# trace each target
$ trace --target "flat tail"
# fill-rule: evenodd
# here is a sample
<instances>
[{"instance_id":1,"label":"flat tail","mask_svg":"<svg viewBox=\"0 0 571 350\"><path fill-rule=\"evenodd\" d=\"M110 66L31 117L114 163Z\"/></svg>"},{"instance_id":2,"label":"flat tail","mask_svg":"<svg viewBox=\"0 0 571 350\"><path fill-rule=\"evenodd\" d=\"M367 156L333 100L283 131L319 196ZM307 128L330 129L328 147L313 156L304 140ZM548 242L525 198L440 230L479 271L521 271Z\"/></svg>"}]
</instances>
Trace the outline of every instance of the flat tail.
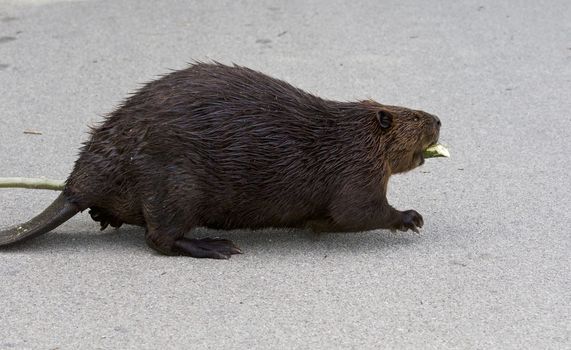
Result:
<instances>
[{"instance_id":1,"label":"flat tail","mask_svg":"<svg viewBox=\"0 0 571 350\"><path fill-rule=\"evenodd\" d=\"M16 225L0 230L0 246L4 246L27 240L49 232L62 224L79 212L79 209L67 199L62 192L44 211L26 223Z\"/></svg>"}]
</instances>

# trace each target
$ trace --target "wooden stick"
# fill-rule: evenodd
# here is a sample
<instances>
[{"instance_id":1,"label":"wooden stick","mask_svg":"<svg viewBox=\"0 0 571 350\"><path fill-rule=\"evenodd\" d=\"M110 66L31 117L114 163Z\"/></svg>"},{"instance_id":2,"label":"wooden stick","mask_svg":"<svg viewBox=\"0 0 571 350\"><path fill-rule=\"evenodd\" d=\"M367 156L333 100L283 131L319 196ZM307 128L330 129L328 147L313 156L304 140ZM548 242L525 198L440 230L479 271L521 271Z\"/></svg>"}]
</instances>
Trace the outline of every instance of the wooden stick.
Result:
<instances>
[{"instance_id":1,"label":"wooden stick","mask_svg":"<svg viewBox=\"0 0 571 350\"><path fill-rule=\"evenodd\" d=\"M62 191L65 185L65 181L59 180L40 178L9 177L4 178L0 177L0 188L16 188L39 189L45 189L49 190Z\"/></svg>"},{"instance_id":2,"label":"wooden stick","mask_svg":"<svg viewBox=\"0 0 571 350\"><path fill-rule=\"evenodd\" d=\"M423 154L425 158L446 157L450 157L450 153L446 147L440 144L436 144L424 150Z\"/></svg>"}]
</instances>

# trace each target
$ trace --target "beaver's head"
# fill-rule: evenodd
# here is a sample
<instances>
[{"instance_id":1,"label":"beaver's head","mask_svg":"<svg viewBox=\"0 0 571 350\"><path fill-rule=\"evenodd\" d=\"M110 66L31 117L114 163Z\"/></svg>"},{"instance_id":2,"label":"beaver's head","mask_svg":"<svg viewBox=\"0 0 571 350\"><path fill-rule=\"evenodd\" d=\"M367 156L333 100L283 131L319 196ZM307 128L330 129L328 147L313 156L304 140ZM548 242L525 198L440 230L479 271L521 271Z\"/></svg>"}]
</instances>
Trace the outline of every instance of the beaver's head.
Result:
<instances>
[{"instance_id":1,"label":"beaver's head","mask_svg":"<svg viewBox=\"0 0 571 350\"><path fill-rule=\"evenodd\" d=\"M392 174L409 171L424 163L423 151L428 147L434 144L438 141L441 124L440 119L434 115L422 111L409 109L403 107L382 105L378 105L375 109L375 114L380 130L381 140L384 155L388 161Z\"/></svg>"}]
</instances>

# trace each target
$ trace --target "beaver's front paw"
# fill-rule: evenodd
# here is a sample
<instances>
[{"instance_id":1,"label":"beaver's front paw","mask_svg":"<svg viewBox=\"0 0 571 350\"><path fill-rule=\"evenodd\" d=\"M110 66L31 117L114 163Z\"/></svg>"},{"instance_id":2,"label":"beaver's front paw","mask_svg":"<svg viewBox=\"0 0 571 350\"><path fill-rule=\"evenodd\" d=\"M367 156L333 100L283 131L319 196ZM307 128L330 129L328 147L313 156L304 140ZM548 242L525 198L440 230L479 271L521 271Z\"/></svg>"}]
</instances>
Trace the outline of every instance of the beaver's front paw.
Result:
<instances>
[{"instance_id":1,"label":"beaver's front paw","mask_svg":"<svg viewBox=\"0 0 571 350\"><path fill-rule=\"evenodd\" d=\"M408 210L401 212L401 222L399 227L394 228L401 231L406 231L409 229L419 234L419 230L424 224L422 216L414 210Z\"/></svg>"}]
</instances>

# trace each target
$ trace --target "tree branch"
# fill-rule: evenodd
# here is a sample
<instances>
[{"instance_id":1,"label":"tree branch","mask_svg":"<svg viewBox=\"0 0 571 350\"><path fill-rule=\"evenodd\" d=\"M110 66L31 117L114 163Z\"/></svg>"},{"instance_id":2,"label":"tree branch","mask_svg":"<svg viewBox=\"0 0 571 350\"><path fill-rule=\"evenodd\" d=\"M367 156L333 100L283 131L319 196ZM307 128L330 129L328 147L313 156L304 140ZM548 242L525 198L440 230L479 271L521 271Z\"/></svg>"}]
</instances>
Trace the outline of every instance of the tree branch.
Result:
<instances>
[{"instance_id":1,"label":"tree branch","mask_svg":"<svg viewBox=\"0 0 571 350\"><path fill-rule=\"evenodd\" d=\"M64 189L65 181L61 180L57 180L41 178L34 178L12 177L6 177L4 178L0 177L0 188L16 188L39 189L45 189L50 190L61 191Z\"/></svg>"}]
</instances>

